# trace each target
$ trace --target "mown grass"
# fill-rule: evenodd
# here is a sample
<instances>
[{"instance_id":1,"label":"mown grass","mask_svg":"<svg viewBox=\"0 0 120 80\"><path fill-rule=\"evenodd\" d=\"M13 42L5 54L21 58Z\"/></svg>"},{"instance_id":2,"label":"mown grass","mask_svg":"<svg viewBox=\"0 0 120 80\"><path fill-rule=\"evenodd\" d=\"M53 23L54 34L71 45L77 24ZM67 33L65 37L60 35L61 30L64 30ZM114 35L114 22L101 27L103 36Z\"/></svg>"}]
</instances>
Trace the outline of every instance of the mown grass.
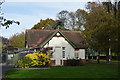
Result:
<instances>
[{"instance_id":1,"label":"mown grass","mask_svg":"<svg viewBox=\"0 0 120 80\"><path fill-rule=\"evenodd\" d=\"M116 60L111 60L110 63L113 64L120 64L120 61ZM100 63L107 63L107 61L105 60L100 60ZM97 63L97 60L93 60L93 63Z\"/></svg>"},{"instance_id":2,"label":"mown grass","mask_svg":"<svg viewBox=\"0 0 120 80\"><path fill-rule=\"evenodd\" d=\"M30 70L23 69L15 70L11 70L7 72L5 78L118 78L119 75L118 70L118 65L116 64L87 64L83 66L69 66L65 67L64 65L64 67L60 66L52 67L49 69L30 69L32 70L28 69Z\"/></svg>"}]
</instances>

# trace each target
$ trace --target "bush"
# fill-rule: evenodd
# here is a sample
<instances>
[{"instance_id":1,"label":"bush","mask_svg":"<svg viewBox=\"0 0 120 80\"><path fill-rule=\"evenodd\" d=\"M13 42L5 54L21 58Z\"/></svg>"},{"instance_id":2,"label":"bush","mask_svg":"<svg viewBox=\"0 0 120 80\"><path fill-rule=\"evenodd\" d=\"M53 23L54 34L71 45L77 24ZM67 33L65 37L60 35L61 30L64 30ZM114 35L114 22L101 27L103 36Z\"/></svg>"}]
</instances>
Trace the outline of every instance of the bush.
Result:
<instances>
[{"instance_id":1,"label":"bush","mask_svg":"<svg viewBox=\"0 0 120 80\"><path fill-rule=\"evenodd\" d=\"M78 61L80 60L72 59L68 59L67 65L70 66L78 66L80 62Z\"/></svg>"},{"instance_id":2,"label":"bush","mask_svg":"<svg viewBox=\"0 0 120 80\"><path fill-rule=\"evenodd\" d=\"M66 63L67 66L80 66L85 64L85 61L81 59L68 59Z\"/></svg>"},{"instance_id":3,"label":"bush","mask_svg":"<svg viewBox=\"0 0 120 80\"><path fill-rule=\"evenodd\" d=\"M25 68L38 67L45 67L49 66L50 62L49 52L44 53L40 52L38 53L34 53L25 55L22 59L18 60L17 64L15 65L20 68Z\"/></svg>"},{"instance_id":4,"label":"bush","mask_svg":"<svg viewBox=\"0 0 120 80\"><path fill-rule=\"evenodd\" d=\"M18 60L18 64L17 62L16 67L23 68L27 68L31 67L31 62L32 60L28 57L23 57L22 59Z\"/></svg>"}]
</instances>

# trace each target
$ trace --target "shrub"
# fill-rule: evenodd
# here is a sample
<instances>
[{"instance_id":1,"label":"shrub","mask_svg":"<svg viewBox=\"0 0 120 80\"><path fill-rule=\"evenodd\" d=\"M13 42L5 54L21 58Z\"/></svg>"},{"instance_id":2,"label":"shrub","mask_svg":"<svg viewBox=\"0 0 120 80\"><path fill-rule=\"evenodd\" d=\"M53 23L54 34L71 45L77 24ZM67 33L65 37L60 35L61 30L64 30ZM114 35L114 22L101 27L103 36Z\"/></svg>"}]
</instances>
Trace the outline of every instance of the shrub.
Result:
<instances>
[{"instance_id":1,"label":"shrub","mask_svg":"<svg viewBox=\"0 0 120 80\"><path fill-rule=\"evenodd\" d=\"M23 57L22 59L18 60L17 65L16 63L16 67L21 68L27 68L31 67L31 62L32 60L28 57Z\"/></svg>"},{"instance_id":2,"label":"shrub","mask_svg":"<svg viewBox=\"0 0 120 80\"><path fill-rule=\"evenodd\" d=\"M68 66L78 66L80 62L78 61L80 60L72 59L68 59L68 64L67 62Z\"/></svg>"},{"instance_id":3,"label":"shrub","mask_svg":"<svg viewBox=\"0 0 120 80\"><path fill-rule=\"evenodd\" d=\"M49 52L44 53L40 52L38 53L34 53L25 55L22 59L18 60L18 62L16 66L21 68L25 68L38 67L44 67L49 66L50 62Z\"/></svg>"},{"instance_id":4,"label":"shrub","mask_svg":"<svg viewBox=\"0 0 120 80\"><path fill-rule=\"evenodd\" d=\"M79 59L68 59L66 63L67 66L80 66L85 64L85 60Z\"/></svg>"},{"instance_id":5,"label":"shrub","mask_svg":"<svg viewBox=\"0 0 120 80\"><path fill-rule=\"evenodd\" d=\"M48 66L50 62L49 52L43 53L42 52L38 53L28 54L25 56L28 57L32 60L31 65L31 66L35 67Z\"/></svg>"}]
</instances>

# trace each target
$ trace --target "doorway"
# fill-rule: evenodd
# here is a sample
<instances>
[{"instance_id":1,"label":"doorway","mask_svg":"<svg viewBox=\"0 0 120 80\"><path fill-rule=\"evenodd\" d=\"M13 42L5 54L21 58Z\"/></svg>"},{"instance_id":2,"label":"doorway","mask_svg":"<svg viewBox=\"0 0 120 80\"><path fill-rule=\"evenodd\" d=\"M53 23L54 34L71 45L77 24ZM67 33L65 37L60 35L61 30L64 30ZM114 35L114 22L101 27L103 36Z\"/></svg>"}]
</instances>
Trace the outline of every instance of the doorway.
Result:
<instances>
[{"instance_id":1,"label":"doorway","mask_svg":"<svg viewBox=\"0 0 120 80\"><path fill-rule=\"evenodd\" d=\"M61 65L61 60L62 56L61 58L62 52L62 51L61 47L55 47L55 62L56 66L59 65Z\"/></svg>"}]
</instances>

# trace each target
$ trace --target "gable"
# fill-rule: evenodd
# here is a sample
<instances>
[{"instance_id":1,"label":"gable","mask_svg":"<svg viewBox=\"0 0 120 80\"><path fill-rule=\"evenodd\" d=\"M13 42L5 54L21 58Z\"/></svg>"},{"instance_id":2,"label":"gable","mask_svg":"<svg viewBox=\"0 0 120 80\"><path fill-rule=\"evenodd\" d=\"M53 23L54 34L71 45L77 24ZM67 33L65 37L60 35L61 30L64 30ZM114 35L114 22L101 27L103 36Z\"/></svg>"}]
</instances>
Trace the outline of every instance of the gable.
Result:
<instances>
[{"instance_id":1,"label":"gable","mask_svg":"<svg viewBox=\"0 0 120 80\"><path fill-rule=\"evenodd\" d=\"M66 31L52 30L38 30L32 29L34 30L27 30L26 33L26 43L28 46L29 47L42 47L50 40L58 33L60 33L60 35L64 37L66 41L68 41L69 44L74 48L86 48L86 46L83 41L82 39L82 35L81 35L80 31Z\"/></svg>"},{"instance_id":2,"label":"gable","mask_svg":"<svg viewBox=\"0 0 120 80\"><path fill-rule=\"evenodd\" d=\"M66 39L62 36L56 36L55 34L55 36L51 38L47 44L46 43L44 47L50 46L51 47L68 47L69 46L73 48L68 42L69 41L65 40Z\"/></svg>"}]
</instances>

